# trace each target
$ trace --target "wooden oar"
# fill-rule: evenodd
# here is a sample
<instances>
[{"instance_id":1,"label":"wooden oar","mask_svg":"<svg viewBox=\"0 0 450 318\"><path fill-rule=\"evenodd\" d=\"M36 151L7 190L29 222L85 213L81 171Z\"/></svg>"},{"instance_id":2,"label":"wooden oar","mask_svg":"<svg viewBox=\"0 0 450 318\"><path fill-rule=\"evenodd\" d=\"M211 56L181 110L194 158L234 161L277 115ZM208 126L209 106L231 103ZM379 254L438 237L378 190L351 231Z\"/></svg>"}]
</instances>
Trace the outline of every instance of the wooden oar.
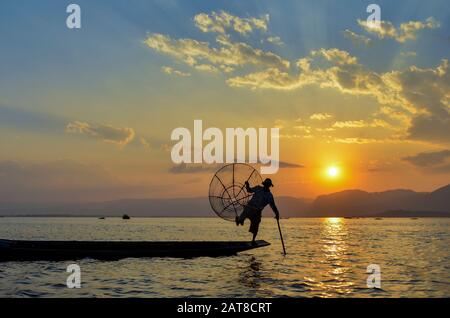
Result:
<instances>
[{"instance_id":1,"label":"wooden oar","mask_svg":"<svg viewBox=\"0 0 450 318\"><path fill-rule=\"evenodd\" d=\"M283 238L281 229L280 225L279 220L277 217L277 222L280 236L282 244L284 256L286 255L286 252Z\"/></svg>"}]
</instances>

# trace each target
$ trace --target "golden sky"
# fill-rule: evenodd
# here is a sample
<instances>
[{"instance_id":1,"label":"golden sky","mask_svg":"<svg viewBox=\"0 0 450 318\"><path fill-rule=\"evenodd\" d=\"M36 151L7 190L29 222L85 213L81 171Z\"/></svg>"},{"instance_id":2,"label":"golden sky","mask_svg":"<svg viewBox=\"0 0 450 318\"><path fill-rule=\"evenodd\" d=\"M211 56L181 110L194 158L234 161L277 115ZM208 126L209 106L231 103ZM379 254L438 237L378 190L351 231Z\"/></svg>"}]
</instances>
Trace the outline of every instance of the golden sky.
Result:
<instances>
[{"instance_id":1,"label":"golden sky","mask_svg":"<svg viewBox=\"0 0 450 318\"><path fill-rule=\"evenodd\" d=\"M420 1L411 1L407 10L399 4L381 0L382 20L379 29L367 26L365 5L339 2L327 6L321 2L298 1L249 3L222 1L212 4L189 4L178 1L153 2L137 1L133 9L118 2L80 2L84 18L82 30L68 30L61 22L66 11L49 3L29 10L14 1L4 1L0 15L0 36L6 40L0 52L0 181L1 201L68 201L147 197L205 196L215 167L174 166L170 157L171 131L179 126L193 129L193 119L202 119L205 127L257 127L280 127L280 171L273 177L275 194L312 198L320 194L352 188L375 191L397 188L431 191L450 182L450 138L449 11L444 0L427 5Z\"/></svg>"}]
</instances>

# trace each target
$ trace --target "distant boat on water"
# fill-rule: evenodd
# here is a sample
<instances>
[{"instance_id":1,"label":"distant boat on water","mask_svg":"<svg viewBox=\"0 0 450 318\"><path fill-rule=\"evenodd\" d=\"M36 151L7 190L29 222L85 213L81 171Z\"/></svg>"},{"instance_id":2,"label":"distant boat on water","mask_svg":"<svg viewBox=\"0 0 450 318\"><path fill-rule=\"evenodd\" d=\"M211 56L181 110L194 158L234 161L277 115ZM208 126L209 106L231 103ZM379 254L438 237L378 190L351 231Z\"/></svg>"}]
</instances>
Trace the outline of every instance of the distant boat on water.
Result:
<instances>
[{"instance_id":1,"label":"distant boat on water","mask_svg":"<svg viewBox=\"0 0 450 318\"><path fill-rule=\"evenodd\" d=\"M125 213L122 217L123 220L129 220L130 218L131 217L126 214Z\"/></svg>"}]
</instances>

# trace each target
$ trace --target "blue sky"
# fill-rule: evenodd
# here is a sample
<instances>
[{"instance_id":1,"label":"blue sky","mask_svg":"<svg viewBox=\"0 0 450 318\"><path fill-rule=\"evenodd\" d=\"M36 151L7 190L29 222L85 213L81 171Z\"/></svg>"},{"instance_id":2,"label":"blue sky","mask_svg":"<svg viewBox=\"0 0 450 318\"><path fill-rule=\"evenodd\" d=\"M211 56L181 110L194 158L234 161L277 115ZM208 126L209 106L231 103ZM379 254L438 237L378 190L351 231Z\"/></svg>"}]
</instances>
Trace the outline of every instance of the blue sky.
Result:
<instances>
[{"instance_id":1,"label":"blue sky","mask_svg":"<svg viewBox=\"0 0 450 318\"><path fill-rule=\"evenodd\" d=\"M347 28L358 31L357 19L366 19L365 7L372 1L213 1L143 1L133 0L131 5L126 1L76 1L82 7L83 19L83 28L74 32L65 28L65 6L71 2L63 1L2 1L0 16L0 37L8 41L0 53L3 61L2 69L14 74L18 81L35 76L41 78L42 73L49 74L56 81L76 85L79 78L93 73L101 73L134 69L155 58L143 49L139 42L149 32L168 34L174 37L196 37L209 38L193 26L192 19L196 13L225 10L238 16L259 16L268 13L271 18L270 25L271 33L281 36L288 45L283 52L288 58L296 58L307 54L311 50L326 47L337 47L343 49L351 49L351 43L341 36L340 32ZM412 44L410 48L425 53L427 57L421 60L423 66L430 66L448 55L449 12L446 0L418 1L377 1L382 9L382 18L391 21L395 24L411 20L424 20L431 15L441 22L442 26L429 37L421 39L421 45ZM391 60L399 46L392 42L383 44L382 49L360 52L360 58L376 69L386 68L385 60ZM67 73L73 74L68 79Z\"/></svg>"}]
</instances>

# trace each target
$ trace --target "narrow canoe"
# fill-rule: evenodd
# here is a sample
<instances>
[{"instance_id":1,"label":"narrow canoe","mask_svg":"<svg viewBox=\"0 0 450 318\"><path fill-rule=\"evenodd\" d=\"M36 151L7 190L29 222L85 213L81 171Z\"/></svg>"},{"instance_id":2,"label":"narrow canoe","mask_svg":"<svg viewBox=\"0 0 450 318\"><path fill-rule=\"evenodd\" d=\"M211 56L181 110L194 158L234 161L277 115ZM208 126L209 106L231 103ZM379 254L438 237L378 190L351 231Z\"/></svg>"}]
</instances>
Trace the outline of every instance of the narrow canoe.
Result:
<instances>
[{"instance_id":1,"label":"narrow canoe","mask_svg":"<svg viewBox=\"0 0 450 318\"><path fill-rule=\"evenodd\" d=\"M236 241L178 241L146 242L122 241L31 241L9 240L0 240L0 261L23 261L46 260L72 260L86 258L105 260L114 260L126 258L159 257L169 257L188 258L206 256L214 257L235 255L240 252L270 245L270 243L262 240L256 241L256 245L250 242Z\"/></svg>"}]
</instances>

